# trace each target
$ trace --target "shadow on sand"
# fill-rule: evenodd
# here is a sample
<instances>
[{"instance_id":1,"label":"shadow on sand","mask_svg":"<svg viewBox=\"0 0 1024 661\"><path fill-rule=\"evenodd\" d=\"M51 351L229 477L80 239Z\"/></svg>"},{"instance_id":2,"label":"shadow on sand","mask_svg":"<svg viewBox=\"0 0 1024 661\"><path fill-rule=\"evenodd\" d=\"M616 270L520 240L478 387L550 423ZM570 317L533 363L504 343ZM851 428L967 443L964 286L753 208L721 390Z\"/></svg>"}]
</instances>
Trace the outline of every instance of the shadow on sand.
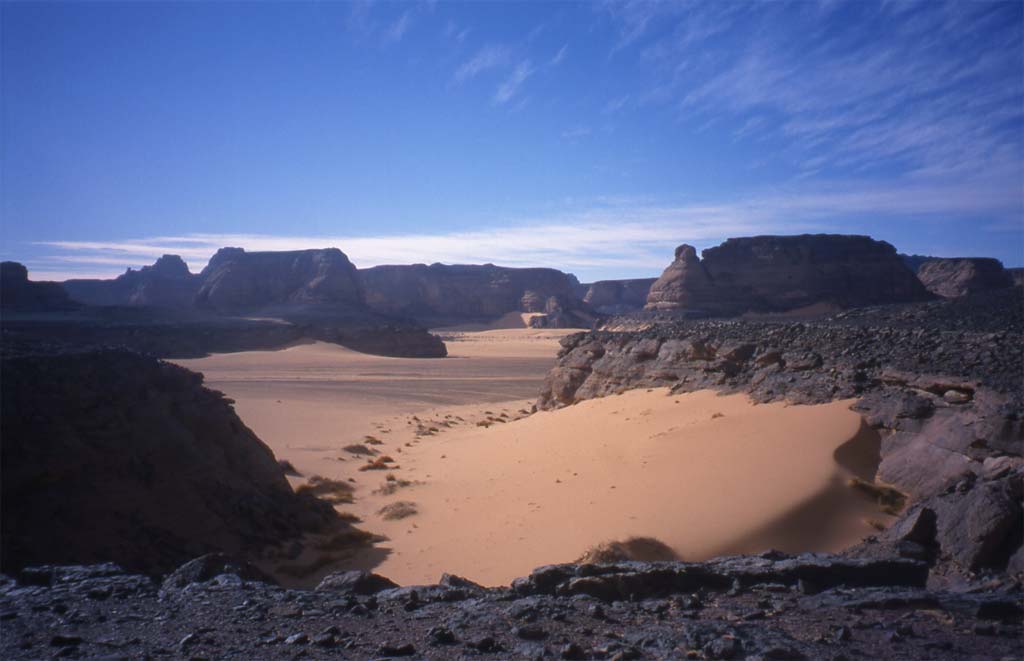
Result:
<instances>
[{"instance_id":1,"label":"shadow on sand","mask_svg":"<svg viewBox=\"0 0 1024 661\"><path fill-rule=\"evenodd\" d=\"M855 436L836 449L833 456L838 466L828 485L779 517L716 548L708 557L755 553L771 549L794 553L800 552L838 550L851 542L851 535L856 535L856 529L851 529L851 522L864 518L887 520L872 498L857 490L850 488L847 483L851 476L872 482L880 461L881 438L877 430L870 428L862 419L860 427ZM850 512L860 517L849 517Z\"/></svg>"}]
</instances>

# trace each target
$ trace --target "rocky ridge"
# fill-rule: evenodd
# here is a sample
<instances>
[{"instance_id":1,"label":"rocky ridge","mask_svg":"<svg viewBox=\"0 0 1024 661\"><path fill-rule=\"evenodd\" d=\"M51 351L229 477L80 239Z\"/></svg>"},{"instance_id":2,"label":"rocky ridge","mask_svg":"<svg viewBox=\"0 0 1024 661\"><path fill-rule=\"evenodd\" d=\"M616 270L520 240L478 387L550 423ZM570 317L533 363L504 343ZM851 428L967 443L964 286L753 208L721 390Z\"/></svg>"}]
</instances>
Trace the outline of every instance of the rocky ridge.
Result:
<instances>
[{"instance_id":1,"label":"rocky ridge","mask_svg":"<svg viewBox=\"0 0 1024 661\"><path fill-rule=\"evenodd\" d=\"M574 276L550 268L509 268L492 265L447 265L436 263L428 266L424 264L379 266L360 270L359 276L366 293L367 304L378 313L411 318L432 327L471 322L488 322L510 313L537 313L542 316L534 317L534 324L543 327L591 327L595 320L594 314L578 297L579 283Z\"/></svg>"},{"instance_id":2,"label":"rocky ridge","mask_svg":"<svg viewBox=\"0 0 1024 661\"><path fill-rule=\"evenodd\" d=\"M650 288L646 310L675 311L694 317L728 317L750 312L761 313L786 311L822 304L846 308L890 303L928 300L930 295L890 244L863 236L841 235L801 235L797 236L760 236L729 239L719 246L706 249L699 258L694 247L684 244L677 248L674 261Z\"/></svg>"},{"instance_id":3,"label":"rocky ridge","mask_svg":"<svg viewBox=\"0 0 1024 661\"><path fill-rule=\"evenodd\" d=\"M76 301L87 305L102 306L120 305L177 308L190 308L201 283L198 275L190 272L186 263L177 255L163 255L152 266L144 266L137 271L129 268L124 274L112 280L90 279L71 279L62 283L64 290Z\"/></svg>"},{"instance_id":4,"label":"rocky ridge","mask_svg":"<svg viewBox=\"0 0 1024 661\"><path fill-rule=\"evenodd\" d=\"M824 402L839 399L856 399L854 406L882 436L877 480L905 492L918 507L904 514L904 521L918 517L923 507L930 522L916 532L916 546L903 550L917 557L929 557L948 575L967 575L980 571L1024 572L1024 511L1021 507L1021 481L1024 474L1024 393L1020 388L1024 364L1024 293L1018 287L950 301L855 310L813 322L723 320L675 321L622 332L597 331L565 337L556 367L548 374L537 406L543 410L640 387L670 387L674 393L704 389L746 393L756 401Z\"/></svg>"}]
</instances>

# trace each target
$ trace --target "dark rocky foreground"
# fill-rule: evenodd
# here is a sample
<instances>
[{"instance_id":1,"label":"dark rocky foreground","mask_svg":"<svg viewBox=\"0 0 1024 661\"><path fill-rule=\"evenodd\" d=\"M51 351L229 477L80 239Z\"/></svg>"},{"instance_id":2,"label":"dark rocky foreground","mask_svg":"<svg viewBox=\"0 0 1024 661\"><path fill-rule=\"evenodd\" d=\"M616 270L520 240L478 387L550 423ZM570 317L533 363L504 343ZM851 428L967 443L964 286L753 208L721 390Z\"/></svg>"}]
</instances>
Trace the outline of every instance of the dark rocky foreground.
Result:
<instances>
[{"instance_id":1,"label":"dark rocky foreground","mask_svg":"<svg viewBox=\"0 0 1024 661\"><path fill-rule=\"evenodd\" d=\"M728 558L706 563L621 563L609 565L562 565L540 568L507 588L487 589L446 574L437 585L399 588L385 578L359 571L330 575L314 590L288 590L257 580L252 568L210 555L185 565L159 584L144 576L126 574L114 565L34 568L0 582L0 653L5 659L74 658L133 659L429 658L696 659L1020 659L1022 606L1019 585L998 584L978 593L924 590L928 566L913 560L854 560L828 556L767 554L754 557Z\"/></svg>"},{"instance_id":2,"label":"dark rocky foreground","mask_svg":"<svg viewBox=\"0 0 1024 661\"><path fill-rule=\"evenodd\" d=\"M0 515L3 572L17 572L28 564L113 562L148 575L162 575L195 556L218 550L255 558L264 549L293 541L308 533L359 533L339 519L333 507L307 493L294 493L273 453L240 420L225 396L202 386L202 376L181 367L125 351L102 351L50 356L41 355L2 359L0 366L3 381L0 456L2 473Z\"/></svg>"}]
</instances>

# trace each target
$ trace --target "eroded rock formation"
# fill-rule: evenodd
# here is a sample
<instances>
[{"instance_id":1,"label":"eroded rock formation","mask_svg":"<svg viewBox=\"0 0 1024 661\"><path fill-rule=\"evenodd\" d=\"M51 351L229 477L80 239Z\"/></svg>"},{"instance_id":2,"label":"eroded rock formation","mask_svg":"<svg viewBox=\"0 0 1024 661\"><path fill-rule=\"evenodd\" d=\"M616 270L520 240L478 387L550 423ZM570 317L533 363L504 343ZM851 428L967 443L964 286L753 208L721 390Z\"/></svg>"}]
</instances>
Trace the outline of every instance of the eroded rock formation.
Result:
<instances>
[{"instance_id":1,"label":"eroded rock formation","mask_svg":"<svg viewBox=\"0 0 1024 661\"><path fill-rule=\"evenodd\" d=\"M338 522L332 507L316 499L294 493L272 453L238 418L227 398L202 386L202 376L180 367L121 350L62 355L36 355L2 360L2 438L2 570L15 571L29 564L114 562L133 570L152 574L167 572L189 559L213 551L244 555Z\"/></svg>"},{"instance_id":2,"label":"eroded rock formation","mask_svg":"<svg viewBox=\"0 0 1024 661\"><path fill-rule=\"evenodd\" d=\"M240 248L221 248L211 259L200 275L202 282L195 299L196 307L230 313L259 311L281 307L331 306L337 309L353 308L358 310L365 307L365 301L355 268L344 253L335 248L311 250L273 252L247 252Z\"/></svg>"},{"instance_id":3,"label":"eroded rock formation","mask_svg":"<svg viewBox=\"0 0 1024 661\"><path fill-rule=\"evenodd\" d=\"M591 306L594 310L602 314L611 315L621 314L642 309L646 303L649 292L657 278L641 279L610 280L598 281L591 284L583 297L584 302Z\"/></svg>"},{"instance_id":4,"label":"eroded rock formation","mask_svg":"<svg viewBox=\"0 0 1024 661\"><path fill-rule=\"evenodd\" d=\"M74 300L85 304L99 306L144 306L174 308L190 308L200 283L198 275L190 273L187 265L179 255L164 255L151 266L144 266L138 271L131 269L113 280L91 279L72 279L64 282L63 287Z\"/></svg>"},{"instance_id":5,"label":"eroded rock formation","mask_svg":"<svg viewBox=\"0 0 1024 661\"><path fill-rule=\"evenodd\" d=\"M733 316L747 312L766 313L787 311L822 304L845 308L879 304L927 300L929 294L889 244L863 236L837 235L801 235L797 236L764 236L730 239L719 246L705 250L699 259L694 248L685 244L677 248L674 261L651 287L646 306L648 310L685 312L690 316Z\"/></svg>"},{"instance_id":6,"label":"eroded rock formation","mask_svg":"<svg viewBox=\"0 0 1024 661\"><path fill-rule=\"evenodd\" d=\"M437 263L429 265L425 264L381 266L359 270L369 307L380 313L411 318L430 326L492 321L508 313L540 313L553 316L544 325L591 327L594 317L578 297L579 284L575 277L554 269L542 268L509 268L492 265L447 265Z\"/></svg>"},{"instance_id":7,"label":"eroded rock formation","mask_svg":"<svg viewBox=\"0 0 1024 661\"><path fill-rule=\"evenodd\" d=\"M78 307L70 299L59 283L30 281L26 267L18 262L7 261L0 263L0 306L6 311L33 312L53 310L67 311Z\"/></svg>"},{"instance_id":8,"label":"eroded rock formation","mask_svg":"<svg viewBox=\"0 0 1024 661\"><path fill-rule=\"evenodd\" d=\"M952 298L988 290L1004 288L1013 286L1013 279L998 260L989 258L934 258L923 262L917 271L917 276L929 291L943 297Z\"/></svg>"}]
</instances>

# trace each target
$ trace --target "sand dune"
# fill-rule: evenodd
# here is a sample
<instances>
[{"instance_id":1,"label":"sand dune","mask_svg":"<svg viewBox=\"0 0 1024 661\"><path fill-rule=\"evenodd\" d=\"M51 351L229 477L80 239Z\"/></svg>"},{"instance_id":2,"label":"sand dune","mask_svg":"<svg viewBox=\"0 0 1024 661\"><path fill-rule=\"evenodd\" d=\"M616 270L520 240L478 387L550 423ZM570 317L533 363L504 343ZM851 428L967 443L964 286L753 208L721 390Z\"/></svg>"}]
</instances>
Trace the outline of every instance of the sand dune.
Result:
<instances>
[{"instance_id":1,"label":"sand dune","mask_svg":"<svg viewBox=\"0 0 1024 661\"><path fill-rule=\"evenodd\" d=\"M306 345L282 351L225 355L181 363L206 373L209 383L236 399L240 416L283 458L289 459L302 473L355 481L356 503L340 507L363 518L362 527L389 537L377 549L347 563L369 567L403 584L433 582L446 570L488 585L501 585L541 564L574 560L594 543L636 535L659 537L686 559L699 560L718 554L778 548L791 551L839 549L872 532L865 519L887 520L863 496L844 485L851 475L869 477L877 460L877 439L843 401L819 406L754 405L745 397L702 392L672 397L667 390L633 391L556 411L525 415L557 348L558 331L500 330L449 336L449 360L390 359L359 354L329 345ZM415 503L416 514L389 521L380 511L399 500ZM359 470L367 461L390 455L392 471ZM389 474L410 484L391 493L376 493ZM342 449L363 440L369 434L381 443L364 445L371 457Z\"/></svg>"}]
</instances>

